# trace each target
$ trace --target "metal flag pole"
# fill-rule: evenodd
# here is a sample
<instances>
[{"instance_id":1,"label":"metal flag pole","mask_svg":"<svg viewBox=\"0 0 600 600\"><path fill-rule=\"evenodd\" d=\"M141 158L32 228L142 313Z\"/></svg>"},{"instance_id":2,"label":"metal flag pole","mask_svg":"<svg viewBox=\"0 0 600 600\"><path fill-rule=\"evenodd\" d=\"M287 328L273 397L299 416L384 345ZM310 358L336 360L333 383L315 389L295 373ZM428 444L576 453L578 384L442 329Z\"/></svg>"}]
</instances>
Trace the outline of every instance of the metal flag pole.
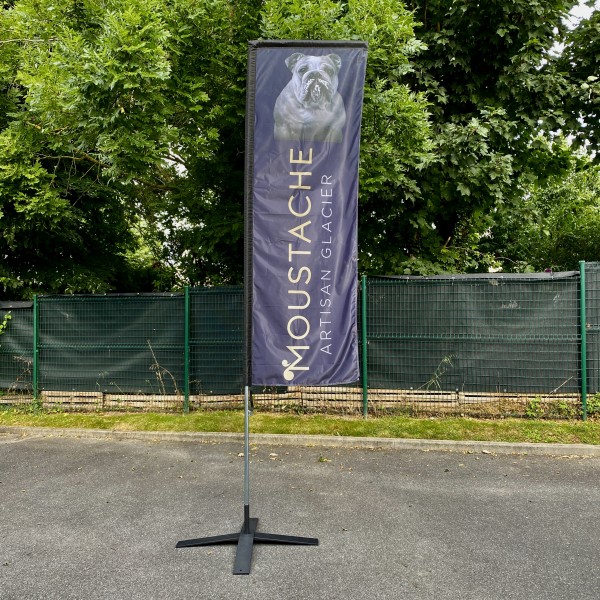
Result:
<instances>
[{"instance_id":1,"label":"metal flag pole","mask_svg":"<svg viewBox=\"0 0 600 600\"><path fill-rule=\"evenodd\" d=\"M245 364L244 411L244 508L243 525L239 532L216 536L192 539L178 542L176 548L198 547L233 543L238 545L232 574L250 574L254 543L265 543L295 545L318 545L318 538L312 538L257 532L258 518L250 518L250 490L249 473L250 459L249 428L251 397L252 312L252 241L253 237L252 216L254 127L255 106L256 42L250 42L248 62L248 78L246 132L245 204L245 258L244 262Z\"/></svg>"},{"instance_id":2,"label":"metal flag pole","mask_svg":"<svg viewBox=\"0 0 600 600\"><path fill-rule=\"evenodd\" d=\"M249 446L250 388L246 385L245 390L244 410L245 414L244 441L244 518L241 531L223 535L192 539L178 542L175 548L183 548L208 546L233 543L238 545L232 574L250 574L253 549L255 543L265 543L295 545L318 545L318 539L303 537L257 532L258 518L250 518L249 456Z\"/></svg>"}]
</instances>

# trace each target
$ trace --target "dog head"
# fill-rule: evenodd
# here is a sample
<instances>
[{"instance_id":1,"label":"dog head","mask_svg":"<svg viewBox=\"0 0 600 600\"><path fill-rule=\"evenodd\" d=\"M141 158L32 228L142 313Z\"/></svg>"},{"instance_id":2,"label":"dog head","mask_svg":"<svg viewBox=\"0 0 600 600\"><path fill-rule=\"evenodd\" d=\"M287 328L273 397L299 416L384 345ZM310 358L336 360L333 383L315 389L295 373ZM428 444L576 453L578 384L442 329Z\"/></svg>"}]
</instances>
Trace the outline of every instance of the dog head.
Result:
<instances>
[{"instance_id":1,"label":"dog head","mask_svg":"<svg viewBox=\"0 0 600 600\"><path fill-rule=\"evenodd\" d=\"M292 82L295 95L299 102L307 107L319 107L329 105L337 91L338 83L338 75L341 64L341 58L336 54L320 56L305 55L301 53L295 53L286 58L286 64L292 72Z\"/></svg>"}]
</instances>

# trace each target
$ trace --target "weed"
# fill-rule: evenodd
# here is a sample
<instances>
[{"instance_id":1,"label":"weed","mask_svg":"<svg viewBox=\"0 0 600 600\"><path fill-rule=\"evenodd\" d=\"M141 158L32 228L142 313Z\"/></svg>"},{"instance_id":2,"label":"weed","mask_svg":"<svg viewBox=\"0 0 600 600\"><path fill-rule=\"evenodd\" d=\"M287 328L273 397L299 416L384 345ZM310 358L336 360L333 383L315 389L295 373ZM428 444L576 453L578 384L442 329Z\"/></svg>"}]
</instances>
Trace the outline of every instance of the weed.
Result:
<instances>
[{"instance_id":1,"label":"weed","mask_svg":"<svg viewBox=\"0 0 600 600\"><path fill-rule=\"evenodd\" d=\"M39 397L36 399L34 399L29 403L25 405L25 411L32 415L38 415L42 414L43 410L43 403Z\"/></svg>"},{"instance_id":2,"label":"weed","mask_svg":"<svg viewBox=\"0 0 600 600\"><path fill-rule=\"evenodd\" d=\"M600 393L597 393L587 397L586 405L587 411L587 416L600 416Z\"/></svg>"},{"instance_id":3,"label":"weed","mask_svg":"<svg viewBox=\"0 0 600 600\"><path fill-rule=\"evenodd\" d=\"M548 407L548 416L553 418L564 419L574 419L580 416L580 408L578 404L564 400L553 400Z\"/></svg>"},{"instance_id":4,"label":"weed","mask_svg":"<svg viewBox=\"0 0 600 600\"><path fill-rule=\"evenodd\" d=\"M22 370L7 392L12 393L18 393L19 390L31 390L32 386L31 382L33 374L33 359L23 356L13 356L13 359L22 366Z\"/></svg>"},{"instance_id":5,"label":"weed","mask_svg":"<svg viewBox=\"0 0 600 600\"><path fill-rule=\"evenodd\" d=\"M165 376L168 376L171 380L175 394L179 396L180 392L177 385L176 379L170 371L159 364L150 342L148 339L147 343L153 358L154 363L150 366L150 370L154 370L159 387L159 393L162 395L167 395L167 392L165 384Z\"/></svg>"},{"instance_id":6,"label":"weed","mask_svg":"<svg viewBox=\"0 0 600 600\"><path fill-rule=\"evenodd\" d=\"M529 418L536 419L541 418L544 414L544 408L540 397L535 397L535 398L528 400L525 409L525 415Z\"/></svg>"},{"instance_id":7,"label":"weed","mask_svg":"<svg viewBox=\"0 0 600 600\"><path fill-rule=\"evenodd\" d=\"M525 408L525 417L532 419L567 419L569 420L578 418L581 414L581 406L577 401L573 400L562 399L544 400L539 397L536 397L527 401Z\"/></svg>"},{"instance_id":8,"label":"weed","mask_svg":"<svg viewBox=\"0 0 600 600\"><path fill-rule=\"evenodd\" d=\"M449 367L453 367L454 366L452 361L455 355L451 354L442 358L438 366L434 372L429 380L422 386L418 389L426 388L424 389L429 390L432 386L437 389L441 391L441 380L444 374L448 371Z\"/></svg>"}]
</instances>

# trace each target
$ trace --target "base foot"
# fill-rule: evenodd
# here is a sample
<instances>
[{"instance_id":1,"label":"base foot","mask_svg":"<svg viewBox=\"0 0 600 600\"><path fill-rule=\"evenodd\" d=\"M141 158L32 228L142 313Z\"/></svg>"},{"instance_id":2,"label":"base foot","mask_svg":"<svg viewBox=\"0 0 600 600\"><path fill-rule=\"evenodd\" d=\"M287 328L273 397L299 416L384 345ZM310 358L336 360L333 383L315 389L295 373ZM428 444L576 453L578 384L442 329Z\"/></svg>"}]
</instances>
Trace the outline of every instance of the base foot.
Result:
<instances>
[{"instance_id":1,"label":"base foot","mask_svg":"<svg viewBox=\"0 0 600 600\"><path fill-rule=\"evenodd\" d=\"M180 541L176 544L176 548L181 548L198 547L222 544L235 543L238 545L234 565L233 574L249 574L250 570L254 543L263 543L297 545L319 545L318 538L312 538L266 533L257 532L258 518L250 518L247 523L245 522L240 532L222 535Z\"/></svg>"}]
</instances>

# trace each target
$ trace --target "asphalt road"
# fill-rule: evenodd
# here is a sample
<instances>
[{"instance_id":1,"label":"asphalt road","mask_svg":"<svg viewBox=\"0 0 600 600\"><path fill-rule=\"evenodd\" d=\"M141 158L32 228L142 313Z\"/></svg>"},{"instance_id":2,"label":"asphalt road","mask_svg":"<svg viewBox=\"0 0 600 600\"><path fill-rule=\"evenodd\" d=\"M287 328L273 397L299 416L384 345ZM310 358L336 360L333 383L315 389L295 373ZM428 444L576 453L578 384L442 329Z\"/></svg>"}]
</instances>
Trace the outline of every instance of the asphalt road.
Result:
<instances>
[{"instance_id":1,"label":"asphalt road","mask_svg":"<svg viewBox=\"0 0 600 600\"><path fill-rule=\"evenodd\" d=\"M251 461L251 515L259 518L259 531L320 538L319 547L255 546L251 575L232 576L235 546L175 549L177 540L237 531L241 524L243 500L243 447L231 442L204 444L191 442L55 438L0 434L0 600L188 599L345 600L361 599L596 600L600 594L599 538L600 458L558 457L404 450L380 450L263 445L253 446Z\"/></svg>"}]
</instances>

